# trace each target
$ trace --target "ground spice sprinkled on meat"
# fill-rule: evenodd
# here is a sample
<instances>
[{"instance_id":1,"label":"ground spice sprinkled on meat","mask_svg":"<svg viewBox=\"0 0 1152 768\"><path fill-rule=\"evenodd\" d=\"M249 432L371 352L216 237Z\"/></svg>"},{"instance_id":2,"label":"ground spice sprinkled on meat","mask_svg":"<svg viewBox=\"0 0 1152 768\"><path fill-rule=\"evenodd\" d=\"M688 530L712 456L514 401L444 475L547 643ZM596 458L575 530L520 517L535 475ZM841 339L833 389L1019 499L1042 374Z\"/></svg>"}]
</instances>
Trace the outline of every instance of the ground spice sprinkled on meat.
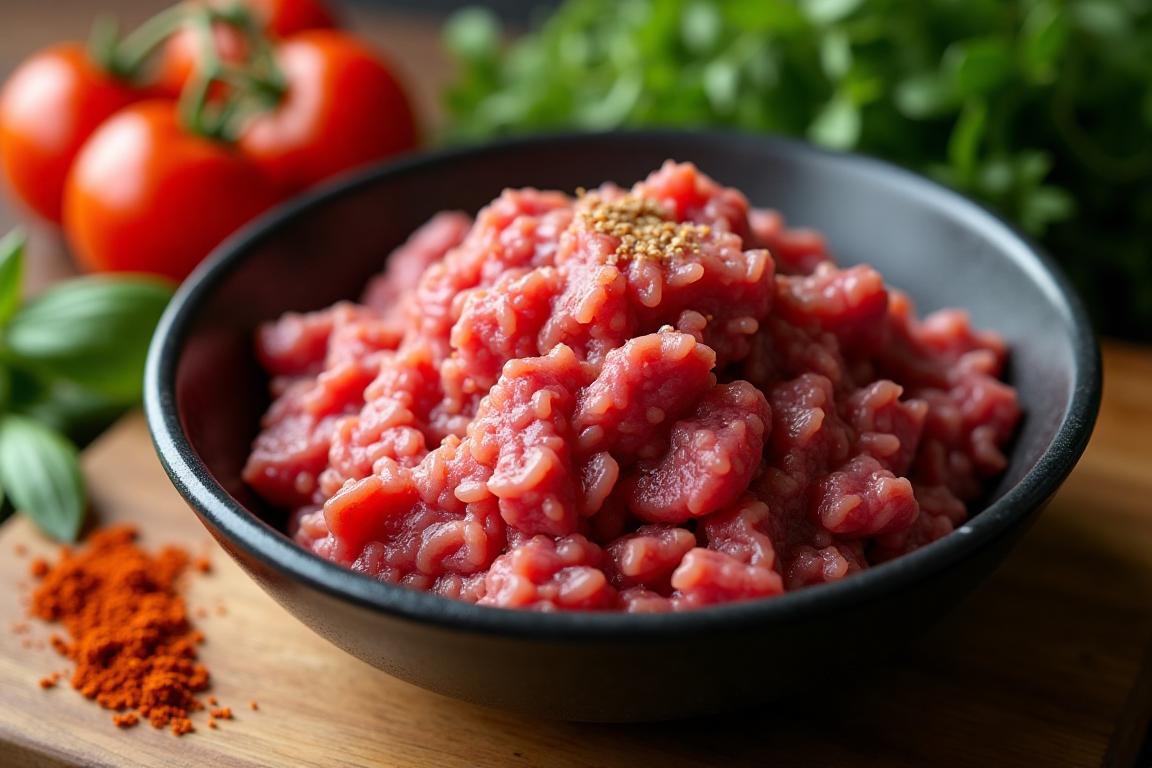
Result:
<instances>
[{"instance_id":1,"label":"ground spice sprinkled on meat","mask_svg":"<svg viewBox=\"0 0 1152 768\"><path fill-rule=\"evenodd\" d=\"M612 200L606 200L596 193L581 194L577 206L578 214L593 231L620 239L619 245L606 262L611 266L630 259L648 259L662 262L677 256L699 252L699 240L709 234L709 226L669 220L668 211L656 200L628 195Z\"/></svg>"},{"instance_id":2,"label":"ground spice sprinkled on meat","mask_svg":"<svg viewBox=\"0 0 1152 768\"><path fill-rule=\"evenodd\" d=\"M105 708L128 713L114 715L113 721L119 728L134 725L141 716L156 728L168 727L178 736L193 730L189 714L204 707L195 695L208 687L208 670L196 662L196 646L204 638L188 624L184 601L178 590L178 579L190 563L184 550L170 546L153 557L136 546L134 528L122 526L95 532L81 550L64 549L59 563L32 571L41 581L34 591L29 613L44 620L63 623L70 638L52 637L53 647L77 664L71 682L73 687Z\"/></svg>"},{"instance_id":3,"label":"ground spice sprinkled on meat","mask_svg":"<svg viewBox=\"0 0 1152 768\"><path fill-rule=\"evenodd\" d=\"M669 162L627 191L612 184L575 195L532 189L506 190L475 216L441 212L396 250L357 302L305 314L290 313L258 330L256 355L271 375L271 404L242 476L268 502L291 508L288 533L315 554L374 579L488 606L537 610L676 611L774 595L847 577L945 537L967 518L968 507L1007 466L1006 448L1021 414L1014 389L999 379L1009 351L998 334L974 328L965 312L948 308L920 318L906 295L867 265L839 267L818 232L787 228L780 213L752 208L742 193L717 183L690 164Z\"/></svg>"}]
</instances>

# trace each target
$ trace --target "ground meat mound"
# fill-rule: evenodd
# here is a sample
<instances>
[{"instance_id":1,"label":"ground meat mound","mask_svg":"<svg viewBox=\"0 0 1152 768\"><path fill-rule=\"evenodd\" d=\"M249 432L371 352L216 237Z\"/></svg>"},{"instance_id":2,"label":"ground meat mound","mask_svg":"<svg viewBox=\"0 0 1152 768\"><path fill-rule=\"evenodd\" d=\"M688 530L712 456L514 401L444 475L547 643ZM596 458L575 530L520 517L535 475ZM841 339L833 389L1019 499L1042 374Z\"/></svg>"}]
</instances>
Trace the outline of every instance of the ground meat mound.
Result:
<instances>
[{"instance_id":1,"label":"ground meat mound","mask_svg":"<svg viewBox=\"0 0 1152 768\"><path fill-rule=\"evenodd\" d=\"M997 334L973 329L965 312L947 309L919 319L909 299L868 266L838 268L818 233L787 228L778 212L751 209L741 192L719 185L690 165L670 162L628 191L610 184L573 197L553 191L507 190L473 219L461 213L439 213L395 252L361 299L309 314L288 314L257 332L256 354L271 376L273 400L244 472L245 480L271 503L293 508L291 535L314 553L374 578L484 605L539 610L676 611L753 598L837 580L940 539L967 519L967 507L1008 464L1003 450L1021 416L1014 390L1000 380L1007 349Z\"/></svg>"}]
</instances>

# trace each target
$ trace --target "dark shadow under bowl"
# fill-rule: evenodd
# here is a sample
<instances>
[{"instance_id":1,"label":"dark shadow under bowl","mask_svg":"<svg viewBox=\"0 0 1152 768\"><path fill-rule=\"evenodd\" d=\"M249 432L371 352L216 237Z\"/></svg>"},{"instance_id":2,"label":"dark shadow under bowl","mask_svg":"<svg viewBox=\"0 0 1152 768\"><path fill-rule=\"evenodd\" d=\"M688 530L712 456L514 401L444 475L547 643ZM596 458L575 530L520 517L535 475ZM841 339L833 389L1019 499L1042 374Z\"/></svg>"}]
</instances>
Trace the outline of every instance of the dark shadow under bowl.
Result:
<instances>
[{"instance_id":1,"label":"dark shadow under bowl","mask_svg":"<svg viewBox=\"0 0 1152 768\"><path fill-rule=\"evenodd\" d=\"M265 590L308 626L346 651L399 678L443 694L490 706L568 719L619 721L676 718L717 712L762 702L836 669L863 663L899 645L942 615L999 563L1070 472L1087 443L1099 404L1100 368L1095 338L1068 283L1034 245L982 208L928 180L870 158L830 153L785 140L716 133L628 133L534 138L410 160L368 172L277 209L229 240L183 285L160 324L149 355L145 406L157 451L174 484L220 543ZM267 400L267 378L254 359L252 341L255 326L288 310L314 310L357 295L391 250L434 213L447 208L474 212L507 187L592 188L607 180L630 186L669 158L693 162L722 183L742 189L755 205L780 209L791 225L818 228L843 264L868 262L913 297L922 313L948 306L966 308L977 326L998 330L1012 347L1008 378L1018 389L1025 416L1007 472L991 492L985 508L951 536L902 558L837 583L762 600L670 615L544 614L485 608L381 583L319 559L283 535L283 514L260 503L239 477Z\"/></svg>"}]
</instances>

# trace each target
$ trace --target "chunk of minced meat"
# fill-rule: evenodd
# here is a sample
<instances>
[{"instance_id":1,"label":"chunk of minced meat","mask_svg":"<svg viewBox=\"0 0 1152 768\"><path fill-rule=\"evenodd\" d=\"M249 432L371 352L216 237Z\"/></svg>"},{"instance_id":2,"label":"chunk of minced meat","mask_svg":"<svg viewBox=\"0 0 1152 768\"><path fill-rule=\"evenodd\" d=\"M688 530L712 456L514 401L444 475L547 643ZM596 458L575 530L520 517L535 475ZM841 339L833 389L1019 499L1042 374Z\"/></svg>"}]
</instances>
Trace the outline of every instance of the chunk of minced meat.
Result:
<instances>
[{"instance_id":1,"label":"chunk of minced meat","mask_svg":"<svg viewBox=\"0 0 1152 768\"><path fill-rule=\"evenodd\" d=\"M690 610L838 581L945 537L967 518L967 507L1007 465L1006 449L1021 415L1015 391L1001 380L1008 347L996 333L977 329L963 310L945 309L920 319L909 298L867 265L839 268L820 233L787 227L779 212L753 208L740 191L723 187L690 164L669 162L630 189L610 184L574 194L510 188L471 218L457 211L438 214L394 251L358 303L344 302L317 312L287 314L257 330L256 354L270 374L273 399L242 475L268 502L293 509L288 529L299 544L368 578L487 606L543 611L586 610L643 613Z\"/></svg>"},{"instance_id":2,"label":"chunk of minced meat","mask_svg":"<svg viewBox=\"0 0 1152 768\"><path fill-rule=\"evenodd\" d=\"M600 568L603 558L602 549L578 534L553 539L545 536L536 536L501 556L494 562L485 579L484 596L478 601L482 605L550 611L560 609L606 609L616 606L617 594Z\"/></svg>"},{"instance_id":3,"label":"chunk of minced meat","mask_svg":"<svg viewBox=\"0 0 1152 768\"><path fill-rule=\"evenodd\" d=\"M547 356L509 361L470 428L469 440L476 460L494 469L486 484L488 492L499 499L500 512L507 523L525 533L564 536L574 532L579 514L581 485L573 463L574 435L572 421L577 391L588 383L586 370L569 348L560 345Z\"/></svg>"},{"instance_id":4,"label":"chunk of minced meat","mask_svg":"<svg viewBox=\"0 0 1152 768\"><path fill-rule=\"evenodd\" d=\"M642 462L636 471L623 480L624 496L629 508L639 519L650 522L682 522L708 514L726 506L746 490L761 461L765 439L771 426L771 413L762 393L743 380L713 388L701 395L691 415L673 425L668 452L658 459Z\"/></svg>"},{"instance_id":5,"label":"chunk of minced meat","mask_svg":"<svg viewBox=\"0 0 1152 768\"><path fill-rule=\"evenodd\" d=\"M586 454L608 451L617 462L629 466L642 457L650 459L660 454L669 426L679 419L704 391L714 386L713 370L716 358L713 351L687 334L667 331L633 339L609 353L599 374L582 393L573 423L577 436L577 449Z\"/></svg>"}]
</instances>

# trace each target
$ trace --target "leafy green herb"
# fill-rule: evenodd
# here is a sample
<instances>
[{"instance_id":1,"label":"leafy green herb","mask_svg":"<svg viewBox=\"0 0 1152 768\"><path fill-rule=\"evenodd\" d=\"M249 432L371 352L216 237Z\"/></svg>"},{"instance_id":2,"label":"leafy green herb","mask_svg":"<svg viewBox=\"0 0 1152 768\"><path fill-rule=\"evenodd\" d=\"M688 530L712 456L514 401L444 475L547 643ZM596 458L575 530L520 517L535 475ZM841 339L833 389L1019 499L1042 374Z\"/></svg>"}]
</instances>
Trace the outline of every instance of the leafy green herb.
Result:
<instances>
[{"instance_id":1,"label":"leafy green herb","mask_svg":"<svg viewBox=\"0 0 1152 768\"><path fill-rule=\"evenodd\" d=\"M89 441L140 398L145 356L153 330L173 292L167 283L141 276L82 277L53 286L25 306L20 306L24 237L19 230L0 240L0 504L10 503L50 536L65 541L74 540L82 525L87 504L75 440Z\"/></svg>"},{"instance_id":2,"label":"leafy green herb","mask_svg":"<svg viewBox=\"0 0 1152 768\"><path fill-rule=\"evenodd\" d=\"M1078 284L1102 331L1152 342L1152 0L568 0L539 28L507 45L494 16L480 7L453 16L446 29L446 45L459 62L459 77L447 95L450 141L476 141L499 135L567 127L710 126L798 135L826 146L875 154L928 174L992 205L1044 240Z\"/></svg>"},{"instance_id":3,"label":"leafy green herb","mask_svg":"<svg viewBox=\"0 0 1152 768\"><path fill-rule=\"evenodd\" d=\"M76 447L59 433L28 417L10 414L0 419L0 485L16 507L25 513L45 532L59 540L74 541L81 527L87 502Z\"/></svg>"},{"instance_id":4,"label":"leafy green herb","mask_svg":"<svg viewBox=\"0 0 1152 768\"><path fill-rule=\"evenodd\" d=\"M114 400L133 401L140 397L144 362L152 332L173 292L167 283L144 277L89 276L71 280L48 289L22 309L9 323L5 335L9 351L16 360L32 369L85 386Z\"/></svg>"},{"instance_id":5,"label":"leafy green herb","mask_svg":"<svg viewBox=\"0 0 1152 768\"><path fill-rule=\"evenodd\" d=\"M19 308L23 271L23 252L26 236L23 230L18 228L0 240L0 327L7 323Z\"/></svg>"}]
</instances>

